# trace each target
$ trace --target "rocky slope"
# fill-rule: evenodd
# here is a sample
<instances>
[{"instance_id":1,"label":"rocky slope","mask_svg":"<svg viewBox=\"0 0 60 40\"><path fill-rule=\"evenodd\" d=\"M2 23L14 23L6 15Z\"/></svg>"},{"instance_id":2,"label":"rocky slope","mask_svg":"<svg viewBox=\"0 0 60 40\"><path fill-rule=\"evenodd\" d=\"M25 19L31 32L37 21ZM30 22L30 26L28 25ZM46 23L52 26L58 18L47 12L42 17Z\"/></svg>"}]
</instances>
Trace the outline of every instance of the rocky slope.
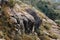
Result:
<instances>
[{"instance_id":1,"label":"rocky slope","mask_svg":"<svg viewBox=\"0 0 60 40\"><path fill-rule=\"evenodd\" d=\"M30 5L27 5L27 4L18 1L15 4L14 7L11 8L10 6L4 5L1 7L1 11L0 11L0 40L60 40L60 27L55 22L50 19L41 12L36 9ZM31 15L29 15L29 12L31 12L31 13L34 11L36 13L36 15L38 15L40 17L40 20L42 20L42 22L40 24L39 30L37 29L39 31L39 34L37 32L34 32L35 31L33 27L33 31L30 33L27 34L26 33L23 33L24 30L21 30L20 26L18 26L23 24L17 24L17 21L16 22L17 18L22 17L20 15L24 16L22 14L23 14L27 16L27 14L29 19L33 19L33 17ZM13 18L13 14L16 19ZM29 10L29 12L26 11ZM32 18L29 18L29 16ZM30 11L29 9L31 9ZM18 16L15 16L18 15ZM31 25L28 25L31 26ZM18 13L16 14L16 13ZM21 14L21 13L23 13ZM18 17L16 18L16 17ZM32 11L32 12L31 11ZM34 14L34 13L33 14ZM24 19L24 18L23 18ZM21 20L20 21L21 21ZM33 20L32 20L33 21ZM22 33L21 33L22 32Z\"/></svg>"}]
</instances>

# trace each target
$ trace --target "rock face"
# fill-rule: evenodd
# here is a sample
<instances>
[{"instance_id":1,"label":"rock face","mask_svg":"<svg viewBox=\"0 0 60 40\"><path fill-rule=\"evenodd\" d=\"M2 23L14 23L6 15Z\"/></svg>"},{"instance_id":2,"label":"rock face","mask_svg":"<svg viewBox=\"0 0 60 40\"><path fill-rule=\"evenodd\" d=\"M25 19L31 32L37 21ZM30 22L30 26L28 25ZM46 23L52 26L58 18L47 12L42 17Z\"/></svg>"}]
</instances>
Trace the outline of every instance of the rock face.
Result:
<instances>
[{"instance_id":1,"label":"rock face","mask_svg":"<svg viewBox=\"0 0 60 40\"><path fill-rule=\"evenodd\" d=\"M36 9L33 7L23 3L19 1L18 0L12 8L6 4L3 4L3 6L1 6L0 17L0 40L60 40L60 27L58 26L57 25L54 21L51 20L47 17L41 12Z\"/></svg>"}]
</instances>

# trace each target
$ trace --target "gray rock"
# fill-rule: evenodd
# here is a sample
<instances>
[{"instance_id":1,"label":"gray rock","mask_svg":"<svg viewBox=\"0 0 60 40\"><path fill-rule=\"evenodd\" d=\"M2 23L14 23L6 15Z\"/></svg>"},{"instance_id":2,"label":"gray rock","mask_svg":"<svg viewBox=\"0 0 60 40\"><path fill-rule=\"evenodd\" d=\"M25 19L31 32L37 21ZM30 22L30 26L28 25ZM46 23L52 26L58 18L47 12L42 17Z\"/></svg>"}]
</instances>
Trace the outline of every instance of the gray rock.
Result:
<instances>
[{"instance_id":1,"label":"gray rock","mask_svg":"<svg viewBox=\"0 0 60 40\"><path fill-rule=\"evenodd\" d=\"M11 22L13 23L17 23L17 20L15 18L11 17L10 18Z\"/></svg>"}]
</instances>

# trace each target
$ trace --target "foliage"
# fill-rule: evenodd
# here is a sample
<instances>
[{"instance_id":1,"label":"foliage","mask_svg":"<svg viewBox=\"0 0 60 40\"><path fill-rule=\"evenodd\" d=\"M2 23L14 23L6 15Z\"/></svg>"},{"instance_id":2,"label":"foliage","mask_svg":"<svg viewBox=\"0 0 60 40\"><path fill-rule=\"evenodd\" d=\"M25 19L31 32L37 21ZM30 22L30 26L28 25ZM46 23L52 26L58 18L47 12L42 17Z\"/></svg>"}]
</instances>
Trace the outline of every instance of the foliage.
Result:
<instances>
[{"instance_id":1,"label":"foliage","mask_svg":"<svg viewBox=\"0 0 60 40\"><path fill-rule=\"evenodd\" d=\"M37 4L37 7L49 17L50 19L55 20L58 15L51 6L52 5L48 2L43 1L39 1Z\"/></svg>"},{"instance_id":2,"label":"foliage","mask_svg":"<svg viewBox=\"0 0 60 40\"><path fill-rule=\"evenodd\" d=\"M15 1L13 0L9 0L10 7L13 7L15 3Z\"/></svg>"}]
</instances>

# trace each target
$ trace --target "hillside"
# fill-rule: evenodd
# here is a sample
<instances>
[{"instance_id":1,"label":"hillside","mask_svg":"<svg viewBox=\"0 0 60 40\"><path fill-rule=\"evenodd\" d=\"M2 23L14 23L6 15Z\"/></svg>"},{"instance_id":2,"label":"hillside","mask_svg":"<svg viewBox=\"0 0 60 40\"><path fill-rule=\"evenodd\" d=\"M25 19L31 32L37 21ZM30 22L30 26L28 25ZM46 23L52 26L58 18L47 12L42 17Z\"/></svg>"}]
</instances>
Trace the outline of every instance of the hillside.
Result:
<instances>
[{"instance_id":1,"label":"hillside","mask_svg":"<svg viewBox=\"0 0 60 40\"><path fill-rule=\"evenodd\" d=\"M37 9L41 11L48 17L53 20L58 24L60 25L60 20L59 22L60 18L60 9L59 11L60 8L59 7L60 3L59 2L55 3L54 2L55 0L47 0L49 1L45 0L24 0L26 1L22 0L21 1L29 5L31 5L35 7ZM50 1L54 1L52 2ZM56 20L57 20L57 21L56 22Z\"/></svg>"},{"instance_id":2,"label":"hillside","mask_svg":"<svg viewBox=\"0 0 60 40\"><path fill-rule=\"evenodd\" d=\"M2 4L2 6L1 6L1 11L0 11L0 40L60 40L60 27L53 21L50 19L44 13L34 8L33 6L30 5L28 5L20 1L13 1L11 4L8 2L8 4ZM40 25L39 28L38 28L35 31L34 28L33 29L31 33L30 32L29 33L25 33L25 30L24 29L25 29L25 25L27 22L24 24L24 29L23 28L20 28L21 26L23 26L23 24L22 24L23 22L22 22L22 18L25 19L26 22L28 20L28 23L30 23L27 28L28 28L33 25L30 25L30 24L33 24L34 21L33 16L30 15L29 13L32 13L34 15L36 13L35 17L37 15L40 19L39 20L40 22L39 23L40 23ZM17 23L17 20L18 20L18 23ZM15 2L14 4L13 2ZM12 5L14 5L13 7ZM23 17L21 18L21 16ZM21 22L20 24L19 22ZM34 25L33 27L35 27ZM17 16L17 15L19 15ZM37 32L36 31L37 30ZM24 16L24 17L23 16ZM26 18L27 17L27 18ZM26 18L26 19L25 18ZM38 20L38 19L37 19ZM31 23L30 22L31 22ZM21 29L22 29L22 30ZM27 31L27 30L26 30ZM29 30L30 31L30 30ZM24 32L24 33L23 33Z\"/></svg>"}]
</instances>

